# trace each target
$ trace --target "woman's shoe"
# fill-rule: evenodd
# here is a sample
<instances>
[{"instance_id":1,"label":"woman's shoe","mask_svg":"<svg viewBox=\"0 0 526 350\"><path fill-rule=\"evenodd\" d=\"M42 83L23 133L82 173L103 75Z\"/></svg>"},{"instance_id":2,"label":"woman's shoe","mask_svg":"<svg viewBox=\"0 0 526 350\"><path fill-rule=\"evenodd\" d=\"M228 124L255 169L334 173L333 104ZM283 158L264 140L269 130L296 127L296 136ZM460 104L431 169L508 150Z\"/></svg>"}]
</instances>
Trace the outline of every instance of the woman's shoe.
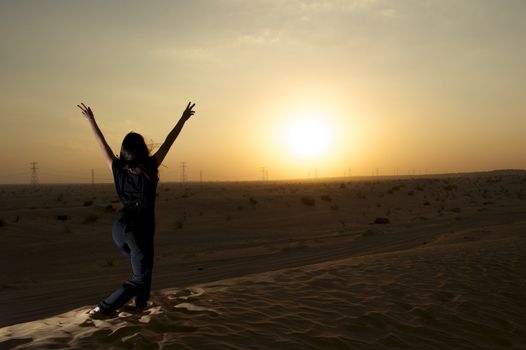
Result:
<instances>
[{"instance_id":1,"label":"woman's shoe","mask_svg":"<svg viewBox=\"0 0 526 350\"><path fill-rule=\"evenodd\" d=\"M111 312L107 312L102 309L98 306L95 307L87 312L90 318L95 319L107 319L114 318L118 316L117 312L113 311Z\"/></svg>"}]
</instances>

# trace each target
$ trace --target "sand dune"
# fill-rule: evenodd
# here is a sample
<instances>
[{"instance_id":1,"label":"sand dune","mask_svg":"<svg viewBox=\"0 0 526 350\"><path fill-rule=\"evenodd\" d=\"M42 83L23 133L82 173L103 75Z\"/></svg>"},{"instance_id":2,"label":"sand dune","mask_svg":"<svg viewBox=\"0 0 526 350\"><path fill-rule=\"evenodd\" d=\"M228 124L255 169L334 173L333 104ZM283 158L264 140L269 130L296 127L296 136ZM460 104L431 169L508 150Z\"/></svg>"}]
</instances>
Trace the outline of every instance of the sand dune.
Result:
<instances>
[{"instance_id":1,"label":"sand dune","mask_svg":"<svg viewBox=\"0 0 526 350\"><path fill-rule=\"evenodd\" d=\"M526 179L521 175L478 176L447 179L386 180L381 182L286 184L217 184L183 190L169 186L161 187L158 210L159 224L153 305L139 315L122 312L118 318L109 320L89 320L86 311L129 274L127 263L115 255L106 230L114 215L108 205L113 200L108 188L100 187L92 204L84 205L83 188L72 191L57 204L55 200L60 187L44 189L39 203L39 192L33 193L35 209L27 208L26 199L2 205L0 234L11 246L0 248L3 269L0 308L4 325L0 330L0 349L128 349L450 349L526 349ZM13 196L10 189L2 188L0 196ZM68 215L67 221L58 220L56 215ZM13 191L23 198L25 188ZM84 247L84 254L78 254L79 241ZM84 222L91 215L97 216L94 222ZM70 232L62 231L67 224Z\"/></svg>"}]
</instances>

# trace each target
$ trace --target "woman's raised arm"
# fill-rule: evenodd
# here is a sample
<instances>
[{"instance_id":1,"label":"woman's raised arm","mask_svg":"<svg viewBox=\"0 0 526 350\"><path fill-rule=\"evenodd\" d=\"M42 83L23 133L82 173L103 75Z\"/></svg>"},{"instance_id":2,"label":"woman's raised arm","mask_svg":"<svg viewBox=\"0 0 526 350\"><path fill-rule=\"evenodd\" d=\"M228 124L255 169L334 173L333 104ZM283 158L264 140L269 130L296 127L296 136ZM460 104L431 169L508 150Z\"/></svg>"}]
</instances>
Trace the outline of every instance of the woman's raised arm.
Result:
<instances>
[{"instance_id":1,"label":"woman's raised arm","mask_svg":"<svg viewBox=\"0 0 526 350\"><path fill-rule=\"evenodd\" d=\"M96 136L98 142L101 148L106 159L107 164L111 171L112 168L112 161L117 158L106 141L105 138L97 124L95 120L94 115L90 107L88 107L82 102L81 105L77 105L82 111L83 116L88 120Z\"/></svg>"},{"instance_id":2,"label":"woman's raised arm","mask_svg":"<svg viewBox=\"0 0 526 350\"><path fill-rule=\"evenodd\" d=\"M195 105L189 102L181 117L178 122L166 138L164 142L157 151L154 155L157 161L157 167L161 164L171 147L174 142L183 128L184 124L195 112L193 109Z\"/></svg>"}]
</instances>

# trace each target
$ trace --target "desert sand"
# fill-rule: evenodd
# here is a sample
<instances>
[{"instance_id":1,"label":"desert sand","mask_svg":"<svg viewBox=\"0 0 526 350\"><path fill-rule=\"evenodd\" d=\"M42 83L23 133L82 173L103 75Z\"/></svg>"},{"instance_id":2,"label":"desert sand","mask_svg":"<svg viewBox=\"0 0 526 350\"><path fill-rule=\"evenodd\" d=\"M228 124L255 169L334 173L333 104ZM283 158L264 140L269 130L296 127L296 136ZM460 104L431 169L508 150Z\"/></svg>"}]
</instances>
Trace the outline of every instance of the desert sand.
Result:
<instances>
[{"instance_id":1,"label":"desert sand","mask_svg":"<svg viewBox=\"0 0 526 350\"><path fill-rule=\"evenodd\" d=\"M471 174L406 178L339 179L296 182L159 184L157 210L156 253L152 305L140 314L121 313L117 319L90 320L85 312L130 276L128 261L118 253L111 240L111 224L119 204L112 185L0 186L0 266L0 349L11 349L415 349L526 349L526 173L517 170Z\"/></svg>"}]
</instances>

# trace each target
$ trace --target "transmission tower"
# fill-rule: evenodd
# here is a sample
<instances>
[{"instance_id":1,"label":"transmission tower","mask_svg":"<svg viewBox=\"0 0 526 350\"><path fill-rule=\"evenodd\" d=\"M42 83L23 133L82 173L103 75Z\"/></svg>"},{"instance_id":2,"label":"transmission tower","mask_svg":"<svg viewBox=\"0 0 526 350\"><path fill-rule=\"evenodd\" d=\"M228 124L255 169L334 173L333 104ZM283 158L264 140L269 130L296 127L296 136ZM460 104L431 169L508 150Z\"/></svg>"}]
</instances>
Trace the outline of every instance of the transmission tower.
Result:
<instances>
[{"instance_id":1,"label":"transmission tower","mask_svg":"<svg viewBox=\"0 0 526 350\"><path fill-rule=\"evenodd\" d=\"M153 139L150 139L150 143L148 144L147 145L147 146L150 151L151 152L162 144L158 143L154 143Z\"/></svg>"},{"instance_id":2,"label":"transmission tower","mask_svg":"<svg viewBox=\"0 0 526 350\"><path fill-rule=\"evenodd\" d=\"M265 167L261 167L262 175L262 181L268 181L268 169Z\"/></svg>"},{"instance_id":3,"label":"transmission tower","mask_svg":"<svg viewBox=\"0 0 526 350\"><path fill-rule=\"evenodd\" d=\"M37 171L37 162L31 162L31 173L30 184L35 185L36 185L39 183Z\"/></svg>"},{"instance_id":4,"label":"transmission tower","mask_svg":"<svg viewBox=\"0 0 526 350\"><path fill-rule=\"evenodd\" d=\"M181 179L182 183L185 183L186 181L186 162L181 162L181 171L182 169L181 175Z\"/></svg>"}]
</instances>

